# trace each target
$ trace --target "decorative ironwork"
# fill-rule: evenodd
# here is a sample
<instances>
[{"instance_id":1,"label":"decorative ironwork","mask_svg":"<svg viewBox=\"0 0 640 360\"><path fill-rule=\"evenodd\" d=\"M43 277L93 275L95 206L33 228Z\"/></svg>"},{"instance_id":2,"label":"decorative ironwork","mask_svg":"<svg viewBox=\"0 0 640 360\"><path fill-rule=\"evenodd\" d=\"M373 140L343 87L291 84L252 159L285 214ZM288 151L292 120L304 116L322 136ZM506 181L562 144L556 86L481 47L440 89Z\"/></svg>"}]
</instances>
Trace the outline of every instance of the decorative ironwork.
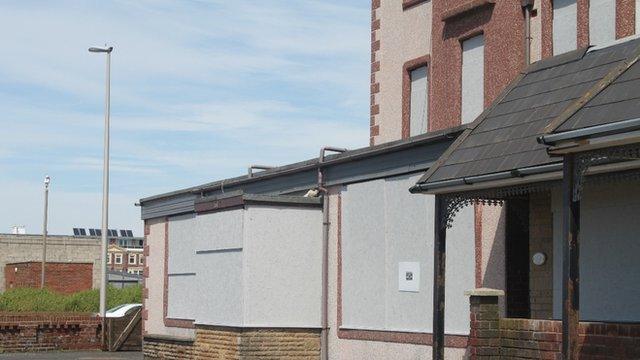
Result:
<instances>
[{"instance_id":1,"label":"decorative ironwork","mask_svg":"<svg viewBox=\"0 0 640 360\"><path fill-rule=\"evenodd\" d=\"M640 145L639 143L621 146L599 149L577 154L574 160L575 162L574 187L572 196L574 201L580 201L582 196L586 173L591 166L603 165L606 164L640 159Z\"/></svg>"},{"instance_id":2,"label":"decorative ironwork","mask_svg":"<svg viewBox=\"0 0 640 360\"><path fill-rule=\"evenodd\" d=\"M452 227L455 216L465 207L471 205L479 205L502 206L507 199L537 192L546 191L557 184L557 180L552 182L545 182L521 185L499 188L495 188L466 192L441 195L443 203L443 212L440 219L440 226L448 228Z\"/></svg>"}]
</instances>

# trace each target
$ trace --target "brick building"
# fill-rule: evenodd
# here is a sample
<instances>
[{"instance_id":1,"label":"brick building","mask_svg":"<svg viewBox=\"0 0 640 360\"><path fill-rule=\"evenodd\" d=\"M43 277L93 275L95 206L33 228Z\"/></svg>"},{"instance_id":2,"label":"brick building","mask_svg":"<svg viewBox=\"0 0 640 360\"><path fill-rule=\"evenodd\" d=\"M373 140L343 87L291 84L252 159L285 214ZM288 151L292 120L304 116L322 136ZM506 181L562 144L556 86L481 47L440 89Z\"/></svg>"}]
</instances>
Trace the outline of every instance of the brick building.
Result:
<instances>
[{"instance_id":1,"label":"brick building","mask_svg":"<svg viewBox=\"0 0 640 360\"><path fill-rule=\"evenodd\" d=\"M578 201L569 213L562 203L562 157L572 151L557 146L577 147L585 159L598 145L585 144L575 131L594 126L628 126L630 135L622 140L605 138L615 129L601 129L599 141L615 146L632 144L638 100L635 69L637 40L633 40L640 7L632 0L464 0L372 0L370 148L353 150L326 148L319 158L141 199L146 245L144 332L147 356L216 357L254 355L268 357L301 356L326 359L385 359L506 357L559 358L564 343L567 358L637 358L640 347L637 333L640 314L632 303L640 293L626 281L639 275L633 226L624 213L635 213L638 205L637 176L634 163L608 164L595 170L604 180L623 179L622 185L585 188L585 255L578 261L576 251L563 250L562 219L580 214ZM636 148L617 149L596 159L629 160L637 155ZM573 135L571 144L549 140L549 146L536 142L541 135L568 136ZM320 210L302 195L310 189L320 190ZM562 270L580 268L590 282L579 290L575 272ZM577 299L583 296L583 318L578 317ZM570 307L562 293L576 294ZM598 246L597 238L606 239L608 247ZM326 149L340 154L324 156ZM266 314L259 305L270 305ZM187 301L181 294L195 295Z\"/></svg>"}]
</instances>

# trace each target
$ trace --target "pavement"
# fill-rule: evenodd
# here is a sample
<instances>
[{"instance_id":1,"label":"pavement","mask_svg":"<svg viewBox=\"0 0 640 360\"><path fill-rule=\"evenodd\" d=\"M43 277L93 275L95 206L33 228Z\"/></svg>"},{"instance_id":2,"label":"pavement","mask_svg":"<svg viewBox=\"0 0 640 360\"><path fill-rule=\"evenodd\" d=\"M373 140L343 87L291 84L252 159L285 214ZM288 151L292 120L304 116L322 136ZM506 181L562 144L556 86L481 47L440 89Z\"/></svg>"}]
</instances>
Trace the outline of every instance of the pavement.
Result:
<instances>
[{"instance_id":1,"label":"pavement","mask_svg":"<svg viewBox=\"0 0 640 360\"><path fill-rule=\"evenodd\" d=\"M22 359L37 360L118 360L130 360L134 359L139 360L143 359L142 352L112 352L90 351L79 352L69 351L63 352L43 352L21 353L0 353L0 359L14 359L18 360Z\"/></svg>"}]
</instances>

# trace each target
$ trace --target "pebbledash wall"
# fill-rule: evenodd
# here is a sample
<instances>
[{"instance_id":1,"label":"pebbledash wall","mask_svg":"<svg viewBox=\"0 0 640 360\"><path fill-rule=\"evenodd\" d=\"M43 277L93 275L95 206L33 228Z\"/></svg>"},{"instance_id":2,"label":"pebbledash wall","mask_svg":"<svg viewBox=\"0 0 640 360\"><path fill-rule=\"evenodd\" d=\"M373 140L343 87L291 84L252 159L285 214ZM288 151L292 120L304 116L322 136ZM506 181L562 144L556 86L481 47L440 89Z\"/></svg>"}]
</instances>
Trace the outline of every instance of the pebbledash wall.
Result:
<instances>
[{"instance_id":1,"label":"pebbledash wall","mask_svg":"<svg viewBox=\"0 0 640 360\"><path fill-rule=\"evenodd\" d=\"M47 261L59 263L92 263L92 288L99 288L100 280L100 239L93 237L82 237L50 235L47 238ZM42 253L42 235L26 235L0 234L0 292L5 291L5 275L4 273L6 264L13 263L37 261L41 261Z\"/></svg>"}]
</instances>

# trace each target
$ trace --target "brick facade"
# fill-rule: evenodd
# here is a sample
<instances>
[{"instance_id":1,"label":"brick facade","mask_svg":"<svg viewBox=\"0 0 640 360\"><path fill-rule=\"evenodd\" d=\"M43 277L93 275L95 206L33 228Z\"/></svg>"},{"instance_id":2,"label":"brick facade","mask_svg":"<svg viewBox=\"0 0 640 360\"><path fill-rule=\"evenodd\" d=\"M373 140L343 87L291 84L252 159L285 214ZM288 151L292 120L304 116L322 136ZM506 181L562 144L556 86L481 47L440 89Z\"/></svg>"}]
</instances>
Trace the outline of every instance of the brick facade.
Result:
<instances>
[{"instance_id":1,"label":"brick facade","mask_svg":"<svg viewBox=\"0 0 640 360\"><path fill-rule=\"evenodd\" d=\"M152 359L267 359L320 359L320 330L308 329L291 329L271 328L267 329L224 327L197 325L196 330L195 340L177 339L168 337L148 335L144 337L144 357Z\"/></svg>"},{"instance_id":2,"label":"brick facade","mask_svg":"<svg viewBox=\"0 0 640 360\"><path fill-rule=\"evenodd\" d=\"M45 286L50 290L61 293L68 294L91 289L93 284L93 263L51 263L47 262L45 268ZM13 263L5 265L5 289L20 288L39 288L41 285L41 272L42 266L40 262L26 262L22 263Z\"/></svg>"},{"instance_id":3,"label":"brick facade","mask_svg":"<svg viewBox=\"0 0 640 360\"><path fill-rule=\"evenodd\" d=\"M545 264L538 266L529 261L530 267L529 296L530 302L531 318L536 319L551 319L553 311L553 217L551 209L551 194L547 192L543 193L533 194L530 196L529 217L529 253L532 255L538 252L544 253L547 257Z\"/></svg>"},{"instance_id":4,"label":"brick facade","mask_svg":"<svg viewBox=\"0 0 640 360\"><path fill-rule=\"evenodd\" d=\"M471 315L470 349L472 359L560 359L562 344L562 322L554 320L520 319L499 318L498 296L474 296L470 297ZM607 323L581 322L579 328L579 359L590 360L636 359L640 358L640 324L634 323Z\"/></svg>"},{"instance_id":5,"label":"brick facade","mask_svg":"<svg viewBox=\"0 0 640 360\"><path fill-rule=\"evenodd\" d=\"M26 313L22 314L10 313L0 313L0 352L13 352L63 350L96 350L100 348L100 320L90 314L66 313Z\"/></svg>"}]
</instances>

